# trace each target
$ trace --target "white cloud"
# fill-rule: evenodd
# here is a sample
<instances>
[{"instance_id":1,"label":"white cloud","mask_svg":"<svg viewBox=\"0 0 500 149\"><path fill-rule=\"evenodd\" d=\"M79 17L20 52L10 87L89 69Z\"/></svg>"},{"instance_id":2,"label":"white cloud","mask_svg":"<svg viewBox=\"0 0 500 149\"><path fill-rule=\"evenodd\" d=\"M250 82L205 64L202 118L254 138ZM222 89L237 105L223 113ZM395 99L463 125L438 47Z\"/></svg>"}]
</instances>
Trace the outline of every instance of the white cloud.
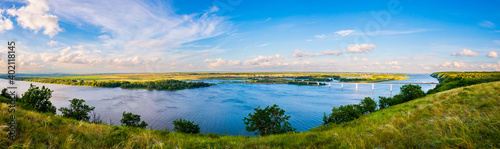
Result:
<instances>
[{"instance_id":1,"label":"white cloud","mask_svg":"<svg viewBox=\"0 0 500 149\"><path fill-rule=\"evenodd\" d=\"M500 40L493 40L494 43L498 45L500 45Z\"/></svg>"},{"instance_id":2,"label":"white cloud","mask_svg":"<svg viewBox=\"0 0 500 149\"><path fill-rule=\"evenodd\" d=\"M398 65L399 64L398 61L393 61L385 63L387 65Z\"/></svg>"},{"instance_id":3,"label":"white cloud","mask_svg":"<svg viewBox=\"0 0 500 149\"><path fill-rule=\"evenodd\" d=\"M500 61L497 61L499 62L495 65L496 64L488 64L485 66L491 69L498 70L496 71L500 70Z\"/></svg>"},{"instance_id":4,"label":"white cloud","mask_svg":"<svg viewBox=\"0 0 500 149\"><path fill-rule=\"evenodd\" d=\"M454 61L453 64L454 67L459 68L464 67L468 67L463 63L465 62L458 62Z\"/></svg>"},{"instance_id":5,"label":"white cloud","mask_svg":"<svg viewBox=\"0 0 500 149\"><path fill-rule=\"evenodd\" d=\"M358 59L360 58L355 57L351 60L356 61L360 60Z\"/></svg>"},{"instance_id":6,"label":"white cloud","mask_svg":"<svg viewBox=\"0 0 500 149\"><path fill-rule=\"evenodd\" d=\"M373 50L376 46L373 44L360 44L362 45L356 44L352 44L348 46L345 52L352 53L368 53Z\"/></svg>"},{"instance_id":7,"label":"white cloud","mask_svg":"<svg viewBox=\"0 0 500 149\"><path fill-rule=\"evenodd\" d=\"M284 58L278 54L274 55L276 56L258 56L257 58L250 60L245 61L243 64L244 65L268 65L272 64L271 61L277 59Z\"/></svg>"},{"instance_id":8,"label":"white cloud","mask_svg":"<svg viewBox=\"0 0 500 149\"><path fill-rule=\"evenodd\" d=\"M484 21L479 23L480 26L488 28L494 28L495 26L495 24L489 21L485 20Z\"/></svg>"},{"instance_id":9,"label":"white cloud","mask_svg":"<svg viewBox=\"0 0 500 149\"><path fill-rule=\"evenodd\" d=\"M453 62L446 62L440 65L437 66L440 66L442 68L465 68L467 67L465 63L463 62L459 62L455 61Z\"/></svg>"},{"instance_id":10,"label":"white cloud","mask_svg":"<svg viewBox=\"0 0 500 149\"><path fill-rule=\"evenodd\" d=\"M320 35L316 35L313 37L320 38L326 38L327 35L326 34L322 34Z\"/></svg>"},{"instance_id":11,"label":"white cloud","mask_svg":"<svg viewBox=\"0 0 500 149\"><path fill-rule=\"evenodd\" d=\"M478 55L477 53L472 51L468 49L463 49L463 50L457 53L454 53L450 56L466 56L477 57Z\"/></svg>"},{"instance_id":12,"label":"white cloud","mask_svg":"<svg viewBox=\"0 0 500 149\"><path fill-rule=\"evenodd\" d=\"M263 47L269 45L269 43L265 44L264 44L257 46L259 47Z\"/></svg>"},{"instance_id":13,"label":"white cloud","mask_svg":"<svg viewBox=\"0 0 500 149\"><path fill-rule=\"evenodd\" d=\"M297 49L293 52L295 53L291 56L295 58L307 57L318 56L319 54L310 53L305 51L301 51Z\"/></svg>"},{"instance_id":14,"label":"white cloud","mask_svg":"<svg viewBox=\"0 0 500 149\"><path fill-rule=\"evenodd\" d=\"M335 32L336 35L345 36L349 35L355 32L355 30L343 30Z\"/></svg>"},{"instance_id":15,"label":"white cloud","mask_svg":"<svg viewBox=\"0 0 500 149\"><path fill-rule=\"evenodd\" d=\"M343 54L343 52L341 51L336 50L332 51L329 51L327 50L323 52L323 55L333 55L337 56Z\"/></svg>"},{"instance_id":16,"label":"white cloud","mask_svg":"<svg viewBox=\"0 0 500 149\"><path fill-rule=\"evenodd\" d=\"M221 67L240 68L244 67L248 68L255 67L278 66L283 66L290 65L287 63L282 63L274 61L275 60L283 58L283 57L278 54L277 54L273 56L259 56L253 59L242 62L239 60L231 61L233 60L225 60L221 58L211 59L207 59L202 62L209 63L208 66L210 68Z\"/></svg>"},{"instance_id":17,"label":"white cloud","mask_svg":"<svg viewBox=\"0 0 500 149\"><path fill-rule=\"evenodd\" d=\"M101 35L97 37L100 38L98 39L105 40L110 39L110 36L108 35Z\"/></svg>"},{"instance_id":18,"label":"white cloud","mask_svg":"<svg viewBox=\"0 0 500 149\"><path fill-rule=\"evenodd\" d=\"M58 17L54 15L48 13L49 7L46 0L28 0L28 4L18 9L12 8L14 9L7 9L7 13L12 16L17 16L16 20L19 25L23 28L33 30L36 34L40 30L44 29L43 34L49 35L51 37L55 36L58 32L62 31L58 24Z\"/></svg>"},{"instance_id":19,"label":"white cloud","mask_svg":"<svg viewBox=\"0 0 500 149\"><path fill-rule=\"evenodd\" d=\"M341 51L336 50L332 51L327 50L322 53L310 53L305 51L301 51L297 49L293 52L295 53L290 57L298 58L307 57L322 56L333 55L337 56L343 54L343 52Z\"/></svg>"},{"instance_id":20,"label":"white cloud","mask_svg":"<svg viewBox=\"0 0 500 149\"><path fill-rule=\"evenodd\" d=\"M48 42L47 45L50 45L48 46L52 47L60 44L59 43L58 41L54 41L52 40Z\"/></svg>"},{"instance_id":21,"label":"white cloud","mask_svg":"<svg viewBox=\"0 0 500 149\"><path fill-rule=\"evenodd\" d=\"M213 7L201 13L187 14L176 14L170 3L162 1L147 1L125 0L87 0L83 1L62 0L58 1L50 1L49 5L59 8L53 11L57 16L67 21L78 24L97 26L106 36L100 36L100 40L111 40L109 45L114 46L121 46L130 51L130 49L134 49L138 51L144 48L164 50L168 50L174 47L179 47L183 44L220 35L230 30L232 25L223 17L216 14L219 8Z\"/></svg>"},{"instance_id":22,"label":"white cloud","mask_svg":"<svg viewBox=\"0 0 500 149\"><path fill-rule=\"evenodd\" d=\"M6 18L2 15L4 11L3 9L0 9L0 33L4 32L5 31L10 30L14 28L13 23L9 18Z\"/></svg>"},{"instance_id":23,"label":"white cloud","mask_svg":"<svg viewBox=\"0 0 500 149\"><path fill-rule=\"evenodd\" d=\"M492 51L487 55L487 57L494 58L498 58L498 54L496 52Z\"/></svg>"}]
</instances>

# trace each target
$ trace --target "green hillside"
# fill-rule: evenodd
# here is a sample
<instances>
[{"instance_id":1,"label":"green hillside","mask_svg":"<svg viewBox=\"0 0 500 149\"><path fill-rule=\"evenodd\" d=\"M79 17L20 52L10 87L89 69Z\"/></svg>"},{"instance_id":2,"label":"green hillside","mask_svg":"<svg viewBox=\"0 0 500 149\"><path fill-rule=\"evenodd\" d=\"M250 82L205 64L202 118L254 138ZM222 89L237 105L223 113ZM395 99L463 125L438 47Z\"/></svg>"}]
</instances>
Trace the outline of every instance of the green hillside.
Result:
<instances>
[{"instance_id":1,"label":"green hillside","mask_svg":"<svg viewBox=\"0 0 500 149\"><path fill-rule=\"evenodd\" d=\"M500 82L491 82L464 87L438 93L397 105L363 116L356 120L338 125L315 128L307 132L291 133L261 137L223 136L219 136L212 134L185 134L155 130L149 130L100 124L92 124L64 118L22 110L17 113L18 132L20 137L16 141L12 142L5 137L0 137L0 148L8 147L51 148L198 148L375 148L379 147L384 148L500 148ZM6 104L1 104L0 113L0 133L6 136L9 117Z\"/></svg>"}]
</instances>

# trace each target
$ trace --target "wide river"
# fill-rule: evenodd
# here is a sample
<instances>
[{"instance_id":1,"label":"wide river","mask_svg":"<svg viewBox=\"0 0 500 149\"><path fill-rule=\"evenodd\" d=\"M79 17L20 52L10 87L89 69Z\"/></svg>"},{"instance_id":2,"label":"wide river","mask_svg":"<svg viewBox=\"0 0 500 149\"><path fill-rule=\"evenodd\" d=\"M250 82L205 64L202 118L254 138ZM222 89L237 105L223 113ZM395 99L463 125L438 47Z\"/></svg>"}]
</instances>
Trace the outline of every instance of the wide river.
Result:
<instances>
[{"instance_id":1,"label":"wide river","mask_svg":"<svg viewBox=\"0 0 500 149\"><path fill-rule=\"evenodd\" d=\"M359 84L357 91L354 84L344 84L343 90L340 84L332 84L332 86L305 86L282 84L255 84L233 83L221 83L217 80L206 80L205 82L219 83L210 87L172 91L161 91L141 89L132 89L89 87L36 83L34 85L47 87L54 91L50 100L57 108L70 106L68 100L75 98L84 99L87 105L96 106L95 110L107 124L111 121L114 125L120 125L120 120L124 111L130 112L141 115L141 119L148 123L150 128L162 130L166 127L173 131L172 121L179 118L190 120L200 125L202 133L217 133L222 134L226 131L228 135L240 135L249 136L254 134L245 130L245 126L242 119L252 113L254 108L259 106L263 107L275 104L286 111L285 114L291 116L289 123L299 131L305 131L322 124L323 113L330 113L333 107L349 104L357 104L365 97L371 97L378 101L378 96L391 96L399 93L399 89L402 85L394 84L392 94L389 90L390 86L385 84L376 84L374 91L371 84ZM392 82L405 82L420 83L439 82L428 75L409 75L410 79L399 81L388 81ZM23 93L28 89L31 82L17 81L18 92ZM6 79L0 79L0 88L6 87L8 83ZM436 86L434 85L421 85L424 92Z\"/></svg>"}]
</instances>

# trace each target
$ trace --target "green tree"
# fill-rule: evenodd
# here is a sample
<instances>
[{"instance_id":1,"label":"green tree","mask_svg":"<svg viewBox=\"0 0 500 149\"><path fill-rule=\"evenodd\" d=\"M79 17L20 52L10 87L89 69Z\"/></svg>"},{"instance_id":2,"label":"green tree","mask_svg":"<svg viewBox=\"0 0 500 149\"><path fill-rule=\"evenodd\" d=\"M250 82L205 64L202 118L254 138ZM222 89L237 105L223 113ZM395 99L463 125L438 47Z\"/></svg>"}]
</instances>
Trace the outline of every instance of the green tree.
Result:
<instances>
[{"instance_id":1,"label":"green tree","mask_svg":"<svg viewBox=\"0 0 500 149\"><path fill-rule=\"evenodd\" d=\"M414 85L408 84L406 85L404 85L400 88L401 92L399 95L401 95L402 102L406 102L412 100L425 96L425 92L420 89L422 88L418 85Z\"/></svg>"},{"instance_id":2,"label":"green tree","mask_svg":"<svg viewBox=\"0 0 500 149\"><path fill-rule=\"evenodd\" d=\"M12 98L8 92L7 93L8 89L7 88L3 88L5 89L2 89L0 96L7 97L5 98L11 99Z\"/></svg>"},{"instance_id":3,"label":"green tree","mask_svg":"<svg viewBox=\"0 0 500 149\"><path fill-rule=\"evenodd\" d=\"M132 127L147 128L145 127L149 125L147 123L143 121L141 123L140 115L136 115L132 113L124 111L122 115L123 115L123 118L121 120L122 126L130 126Z\"/></svg>"},{"instance_id":4,"label":"green tree","mask_svg":"<svg viewBox=\"0 0 500 149\"><path fill-rule=\"evenodd\" d=\"M332 112L328 117L325 113L323 119L323 125L328 125L332 123L337 124L339 124L344 122L348 122L358 118L361 116L361 112L357 109L356 110L356 105L343 105L341 106L332 108Z\"/></svg>"},{"instance_id":5,"label":"green tree","mask_svg":"<svg viewBox=\"0 0 500 149\"><path fill-rule=\"evenodd\" d=\"M21 100L20 98L20 103L22 103L22 107L26 109L35 110L39 112L50 112L54 114L56 114L56 107L52 105L51 101L49 99L52 97L51 94L54 91L47 88L43 85L41 89L40 88L32 84L30 84L30 88L23 94Z\"/></svg>"},{"instance_id":6,"label":"green tree","mask_svg":"<svg viewBox=\"0 0 500 149\"><path fill-rule=\"evenodd\" d=\"M174 131L184 133L200 133L200 129L198 124L194 124L194 122L189 121L181 119L178 119L173 121L174 127Z\"/></svg>"},{"instance_id":7,"label":"green tree","mask_svg":"<svg viewBox=\"0 0 500 149\"><path fill-rule=\"evenodd\" d=\"M377 103L371 98L369 97L365 97L364 100L361 101L360 105L361 109L361 113L364 114L375 112L377 107Z\"/></svg>"},{"instance_id":8,"label":"green tree","mask_svg":"<svg viewBox=\"0 0 500 149\"><path fill-rule=\"evenodd\" d=\"M275 103L272 107L267 106L265 109L261 109L260 106L254 109L256 111L252 114L249 114L249 118L245 117L243 120L245 125L248 125L244 128L248 131L251 132L258 131L254 134L264 136L272 134L277 134L289 132L292 132L296 130L296 128L292 128L288 120L291 116L284 115L285 111L279 108Z\"/></svg>"},{"instance_id":9,"label":"green tree","mask_svg":"<svg viewBox=\"0 0 500 149\"><path fill-rule=\"evenodd\" d=\"M72 118L78 120L89 121L90 117L88 114L89 113L95 109L95 107L89 107L88 105L82 104L86 101L82 99L73 98L75 99L69 100L70 102L71 103L69 108L63 107L62 107L58 110L61 111L64 117Z\"/></svg>"},{"instance_id":10,"label":"green tree","mask_svg":"<svg viewBox=\"0 0 500 149\"><path fill-rule=\"evenodd\" d=\"M390 97L379 96L379 105L378 103L379 109L383 109L389 107L391 102L392 102L393 99Z\"/></svg>"}]
</instances>

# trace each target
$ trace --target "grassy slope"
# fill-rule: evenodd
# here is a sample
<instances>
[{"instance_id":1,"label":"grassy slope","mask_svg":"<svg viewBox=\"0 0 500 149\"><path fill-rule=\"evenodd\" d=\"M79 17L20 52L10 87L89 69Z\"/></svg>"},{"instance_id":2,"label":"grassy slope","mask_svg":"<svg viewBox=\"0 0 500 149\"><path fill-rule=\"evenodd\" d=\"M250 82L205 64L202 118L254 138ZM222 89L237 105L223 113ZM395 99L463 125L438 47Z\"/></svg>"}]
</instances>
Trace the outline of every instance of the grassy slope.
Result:
<instances>
[{"instance_id":1,"label":"grassy slope","mask_svg":"<svg viewBox=\"0 0 500 149\"><path fill-rule=\"evenodd\" d=\"M478 148L500 148L500 82L492 82L455 89L435 94L381 110L364 116L359 119L340 125L316 128L308 132L283 134L263 137L220 136L216 137L205 134L194 135L137 129L123 127L91 124L27 111L17 113L21 138L14 142L10 142L4 137L0 137L0 147L7 145L36 147L65 148L163 148L170 148L174 147L187 148L193 147L204 148L210 147L255 148L289 147L294 148L302 147L317 148L341 148L345 147L366 148L382 147L387 148ZM8 118L6 105L2 104L0 111L0 123L1 133L5 135Z\"/></svg>"}]
</instances>

